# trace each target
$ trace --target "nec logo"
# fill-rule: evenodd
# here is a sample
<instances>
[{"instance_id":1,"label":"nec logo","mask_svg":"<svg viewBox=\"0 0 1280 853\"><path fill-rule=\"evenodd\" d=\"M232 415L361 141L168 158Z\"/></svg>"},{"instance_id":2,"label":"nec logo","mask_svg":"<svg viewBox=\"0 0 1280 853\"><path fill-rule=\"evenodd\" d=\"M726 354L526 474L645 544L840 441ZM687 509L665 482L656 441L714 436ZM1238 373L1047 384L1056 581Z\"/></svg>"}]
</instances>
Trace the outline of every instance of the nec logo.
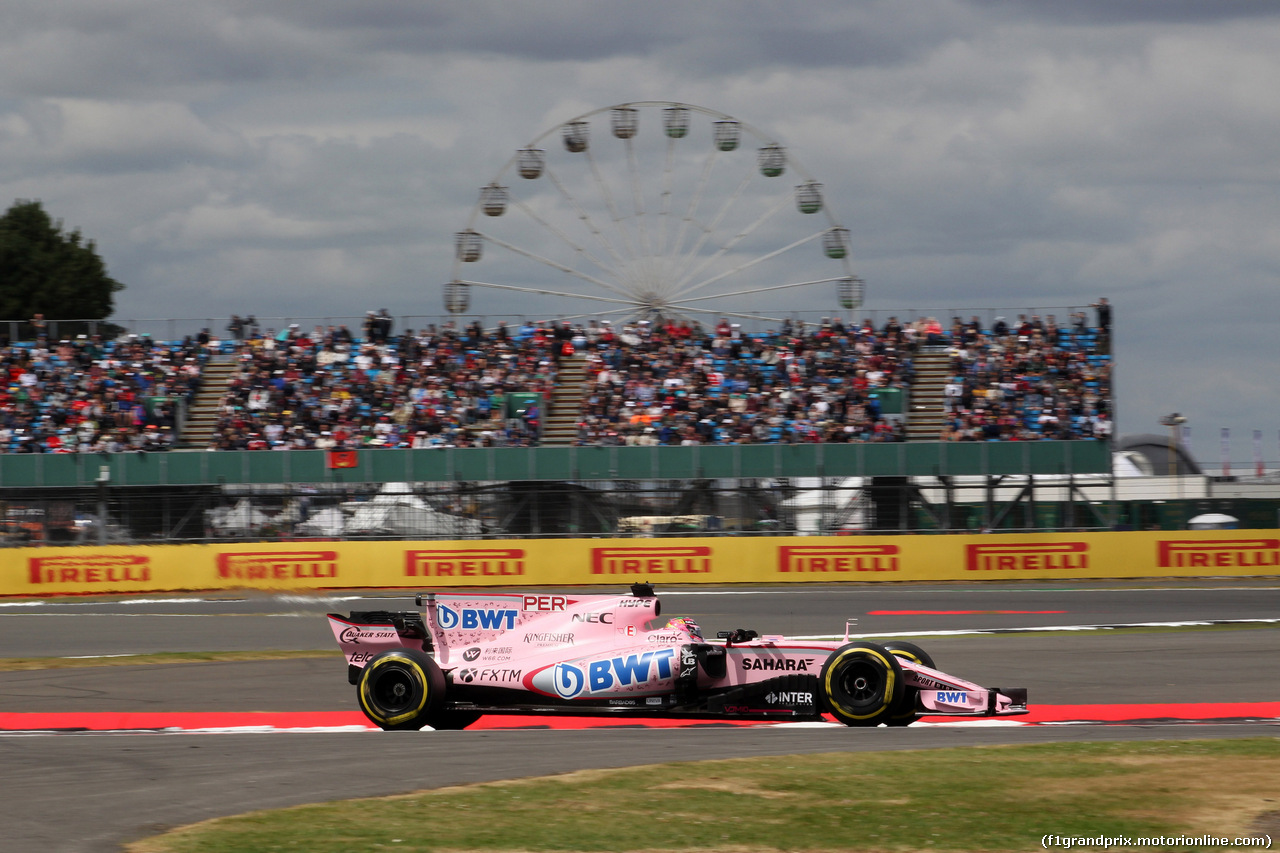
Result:
<instances>
[{"instance_id":1,"label":"nec logo","mask_svg":"<svg viewBox=\"0 0 1280 853\"><path fill-rule=\"evenodd\" d=\"M524 549L470 549L466 550L430 549L426 550L414 550L405 552L405 575L409 577L458 577L513 576L524 575Z\"/></svg>"},{"instance_id":2,"label":"nec logo","mask_svg":"<svg viewBox=\"0 0 1280 853\"><path fill-rule=\"evenodd\" d=\"M670 547L605 547L592 549L591 574L674 574L707 573L711 571L712 548L705 546L674 546Z\"/></svg>"},{"instance_id":3,"label":"nec logo","mask_svg":"<svg viewBox=\"0 0 1280 853\"><path fill-rule=\"evenodd\" d=\"M1162 540L1157 543L1157 565L1162 568L1235 568L1274 567L1280 565L1280 539L1240 539L1236 540Z\"/></svg>"},{"instance_id":4,"label":"nec logo","mask_svg":"<svg viewBox=\"0 0 1280 853\"><path fill-rule=\"evenodd\" d=\"M1088 544L1084 542L1064 542L1060 543L1022 543L966 545L966 571L999 571L1088 569Z\"/></svg>"},{"instance_id":5,"label":"nec logo","mask_svg":"<svg viewBox=\"0 0 1280 853\"><path fill-rule=\"evenodd\" d=\"M779 548L778 572L783 573L838 573L899 571L899 547L895 545L841 545L837 546L784 546Z\"/></svg>"},{"instance_id":6,"label":"nec logo","mask_svg":"<svg viewBox=\"0 0 1280 853\"><path fill-rule=\"evenodd\" d=\"M609 612L603 612L599 613L573 613L570 621L575 622L595 624L612 624L613 620L613 613Z\"/></svg>"}]
</instances>

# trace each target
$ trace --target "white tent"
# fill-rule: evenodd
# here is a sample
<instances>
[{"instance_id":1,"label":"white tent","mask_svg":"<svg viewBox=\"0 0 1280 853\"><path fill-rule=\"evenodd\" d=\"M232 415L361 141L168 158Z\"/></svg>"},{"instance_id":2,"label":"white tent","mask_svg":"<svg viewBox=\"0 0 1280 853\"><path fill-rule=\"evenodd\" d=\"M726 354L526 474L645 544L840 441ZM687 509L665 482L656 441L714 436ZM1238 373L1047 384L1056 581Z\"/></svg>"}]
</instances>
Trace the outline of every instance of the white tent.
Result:
<instances>
[{"instance_id":1,"label":"white tent","mask_svg":"<svg viewBox=\"0 0 1280 853\"><path fill-rule=\"evenodd\" d=\"M206 512L206 522L217 536L239 536L252 534L257 532L270 521L270 516L255 507L248 498L242 498L232 507L215 508Z\"/></svg>"}]
</instances>

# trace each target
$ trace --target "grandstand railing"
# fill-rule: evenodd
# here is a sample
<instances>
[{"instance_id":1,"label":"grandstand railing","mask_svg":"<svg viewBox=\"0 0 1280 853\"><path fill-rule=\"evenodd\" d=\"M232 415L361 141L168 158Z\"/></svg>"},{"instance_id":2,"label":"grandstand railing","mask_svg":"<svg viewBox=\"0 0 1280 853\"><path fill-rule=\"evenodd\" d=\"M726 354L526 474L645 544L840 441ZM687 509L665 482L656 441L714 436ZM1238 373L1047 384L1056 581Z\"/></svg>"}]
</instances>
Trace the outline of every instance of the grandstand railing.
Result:
<instances>
[{"instance_id":1,"label":"grandstand railing","mask_svg":"<svg viewBox=\"0 0 1280 853\"><path fill-rule=\"evenodd\" d=\"M12 454L0 456L0 489L79 488L107 484L112 488L246 484L501 481L728 479L790 477L859 477L1110 474L1110 444L1102 441L1037 441L1033 442L926 442L867 444L709 445L670 447L597 447L370 449L357 451L356 467L330 468L324 451L178 451L157 453L69 454Z\"/></svg>"}]
</instances>

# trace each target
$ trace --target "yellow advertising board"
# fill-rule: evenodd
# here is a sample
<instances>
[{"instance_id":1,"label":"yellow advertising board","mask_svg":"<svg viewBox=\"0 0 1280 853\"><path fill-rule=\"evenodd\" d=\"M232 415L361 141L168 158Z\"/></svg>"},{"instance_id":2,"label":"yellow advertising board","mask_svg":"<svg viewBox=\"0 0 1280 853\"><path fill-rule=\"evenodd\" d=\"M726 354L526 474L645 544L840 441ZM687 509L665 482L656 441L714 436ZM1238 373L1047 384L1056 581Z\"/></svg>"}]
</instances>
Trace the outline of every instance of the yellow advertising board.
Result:
<instances>
[{"instance_id":1,"label":"yellow advertising board","mask_svg":"<svg viewBox=\"0 0 1280 853\"><path fill-rule=\"evenodd\" d=\"M311 541L303 543L271 543L29 548L0 550L0 596L22 596L225 589L422 588L616 584L646 581L664 585L864 581L951 581L1280 575L1280 530L1219 531L1062 533L1058 534L570 539L386 542Z\"/></svg>"}]
</instances>

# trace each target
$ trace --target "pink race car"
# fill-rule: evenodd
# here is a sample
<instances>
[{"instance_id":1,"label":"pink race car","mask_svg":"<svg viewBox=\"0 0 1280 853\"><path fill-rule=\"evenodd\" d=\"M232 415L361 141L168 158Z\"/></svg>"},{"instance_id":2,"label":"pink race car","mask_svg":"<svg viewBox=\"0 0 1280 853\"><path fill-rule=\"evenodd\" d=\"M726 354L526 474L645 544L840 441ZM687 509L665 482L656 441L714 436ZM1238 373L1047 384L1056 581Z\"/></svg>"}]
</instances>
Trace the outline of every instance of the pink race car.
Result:
<instances>
[{"instance_id":1,"label":"pink race car","mask_svg":"<svg viewBox=\"0 0 1280 853\"><path fill-rule=\"evenodd\" d=\"M987 688L938 671L927 653L911 643L850 640L847 627L844 642L798 641L737 628L707 642L691 618L661 619L661 605L649 584L635 584L628 595L429 593L416 596L420 611L368 611L327 617L348 662L348 673L366 717L385 730L464 728L486 714L554 714L770 720L819 720L826 713L848 726L908 725L923 715L984 716L1027 714L1027 689Z\"/></svg>"}]
</instances>

